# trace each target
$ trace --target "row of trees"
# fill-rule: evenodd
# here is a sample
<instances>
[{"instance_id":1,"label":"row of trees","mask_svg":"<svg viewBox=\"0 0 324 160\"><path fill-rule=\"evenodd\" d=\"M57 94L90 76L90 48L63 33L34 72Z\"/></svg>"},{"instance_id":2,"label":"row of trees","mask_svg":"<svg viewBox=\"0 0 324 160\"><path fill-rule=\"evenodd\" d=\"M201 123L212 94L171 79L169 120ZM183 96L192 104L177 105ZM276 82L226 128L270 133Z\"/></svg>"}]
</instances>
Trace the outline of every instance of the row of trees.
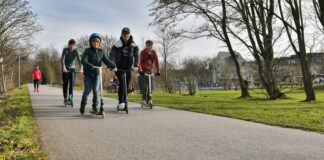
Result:
<instances>
[{"instance_id":1,"label":"row of trees","mask_svg":"<svg viewBox=\"0 0 324 160\"><path fill-rule=\"evenodd\" d=\"M274 72L274 61L275 53L280 53L282 48L289 48L299 56L302 73L306 97L306 101L316 100L308 62L306 58L307 44L307 32L315 29L307 24L318 24L317 21L323 23L323 13L320 9L324 8L322 2L317 1L297 0L251 0L231 0L227 1L223 0L155 0L151 5L151 15L154 19L151 25L164 26L168 26L173 28L173 35L194 39L204 37L215 38L223 42L227 47L234 61L238 78L240 82L242 97L249 97L250 95L242 74L240 64L235 54L233 42L237 42L248 50L257 62L259 77L271 100L286 97L278 88ZM181 27L188 19L194 17L199 23L189 27ZM313 8L314 12L305 12L309 7ZM323 31L323 26L316 29ZM317 16L317 18L308 18Z\"/></svg>"},{"instance_id":2,"label":"row of trees","mask_svg":"<svg viewBox=\"0 0 324 160\"><path fill-rule=\"evenodd\" d=\"M0 72L1 92L4 92L18 84L18 77L16 73L18 70L18 64L17 60L19 55L23 61L23 65L28 62L28 58L34 50L34 46L31 42L32 36L36 33L42 30L41 26L37 24L37 15L31 11L27 1L23 0L1 0L0 3L0 67Z\"/></svg>"}]
</instances>

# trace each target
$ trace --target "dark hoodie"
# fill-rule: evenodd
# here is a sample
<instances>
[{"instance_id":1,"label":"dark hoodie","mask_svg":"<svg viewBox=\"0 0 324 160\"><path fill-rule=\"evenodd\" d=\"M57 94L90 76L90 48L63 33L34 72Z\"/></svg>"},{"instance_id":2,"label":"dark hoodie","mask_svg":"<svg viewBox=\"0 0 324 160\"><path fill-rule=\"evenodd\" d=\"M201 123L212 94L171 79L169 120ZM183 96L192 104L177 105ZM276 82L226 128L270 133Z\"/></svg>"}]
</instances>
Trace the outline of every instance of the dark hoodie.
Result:
<instances>
[{"instance_id":1,"label":"dark hoodie","mask_svg":"<svg viewBox=\"0 0 324 160\"><path fill-rule=\"evenodd\" d=\"M117 68L120 69L126 70L131 69L134 65L134 67L138 67L139 65L139 49L138 47L133 40L133 37L131 36L127 43L124 42L120 36L120 40L116 41L112 48L110 52L109 58L115 63Z\"/></svg>"},{"instance_id":2,"label":"dark hoodie","mask_svg":"<svg viewBox=\"0 0 324 160\"><path fill-rule=\"evenodd\" d=\"M107 66L107 67L112 69L116 67L115 66L114 63L110 60L109 59L105 52L101 49L96 49L91 46L91 43L90 45L91 47L86 49L83 54L81 62L83 64L84 68L84 74L88 76L92 76L93 77L98 75L100 70L92 68L92 66L95 66L100 67L102 62L104 62Z\"/></svg>"}]
</instances>

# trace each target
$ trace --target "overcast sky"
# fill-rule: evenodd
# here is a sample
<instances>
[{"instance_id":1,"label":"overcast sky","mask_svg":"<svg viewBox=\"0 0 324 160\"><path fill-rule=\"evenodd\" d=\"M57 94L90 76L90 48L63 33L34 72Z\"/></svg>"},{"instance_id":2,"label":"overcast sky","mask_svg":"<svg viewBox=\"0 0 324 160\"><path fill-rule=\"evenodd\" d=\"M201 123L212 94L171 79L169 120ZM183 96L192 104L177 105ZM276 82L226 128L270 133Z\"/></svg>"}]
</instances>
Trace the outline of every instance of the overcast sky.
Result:
<instances>
[{"instance_id":1,"label":"overcast sky","mask_svg":"<svg viewBox=\"0 0 324 160\"><path fill-rule=\"evenodd\" d=\"M111 34L119 38L121 31L121 29L126 26L130 28L135 41L140 42L142 36L143 37L155 40L154 27L148 27L148 24L152 21L152 17L149 16L149 8L148 6L152 0L69 0L30 0L30 5L32 9L38 16L39 20L38 22L43 26L44 30L41 32L35 35L36 43L43 47L48 47L52 42L60 52L67 43L70 38L78 39L77 38L85 35L89 35L94 32L101 34ZM189 40L184 43L182 50L179 54L182 58L190 56L209 57L215 56L218 51L227 50L224 48L220 47L218 42L214 39L200 39L198 40Z\"/></svg>"}]
</instances>

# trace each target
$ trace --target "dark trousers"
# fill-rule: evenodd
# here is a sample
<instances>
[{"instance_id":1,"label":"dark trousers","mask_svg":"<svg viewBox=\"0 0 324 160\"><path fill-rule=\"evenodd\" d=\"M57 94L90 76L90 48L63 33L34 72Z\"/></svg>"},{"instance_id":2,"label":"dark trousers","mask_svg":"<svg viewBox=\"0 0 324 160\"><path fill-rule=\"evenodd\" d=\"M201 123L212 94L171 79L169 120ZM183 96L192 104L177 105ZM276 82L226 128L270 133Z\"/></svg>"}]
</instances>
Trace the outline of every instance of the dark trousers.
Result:
<instances>
[{"instance_id":1,"label":"dark trousers","mask_svg":"<svg viewBox=\"0 0 324 160\"><path fill-rule=\"evenodd\" d=\"M67 97L67 91L69 85L69 94L72 95L72 91L74 82L73 74L75 74L74 72L70 72L64 73L63 71L62 75L63 83L63 95L65 100Z\"/></svg>"},{"instance_id":2,"label":"dark trousers","mask_svg":"<svg viewBox=\"0 0 324 160\"><path fill-rule=\"evenodd\" d=\"M39 84L40 80L38 79L36 80L34 80L34 88L37 88L35 87L39 88Z\"/></svg>"},{"instance_id":3,"label":"dark trousers","mask_svg":"<svg viewBox=\"0 0 324 160\"><path fill-rule=\"evenodd\" d=\"M142 100L149 101L151 98L149 90L149 77L144 75L141 75L141 82L140 80L141 86ZM151 92L153 92L153 79L151 76Z\"/></svg>"},{"instance_id":4,"label":"dark trousers","mask_svg":"<svg viewBox=\"0 0 324 160\"><path fill-rule=\"evenodd\" d=\"M143 83L142 80L143 76L138 76L138 81L140 92L141 95L142 93L142 88L143 90L142 83Z\"/></svg>"},{"instance_id":5,"label":"dark trousers","mask_svg":"<svg viewBox=\"0 0 324 160\"><path fill-rule=\"evenodd\" d=\"M126 101L126 94L129 94L127 93L128 92L124 93L125 91L125 87L126 87L127 87L127 91L128 91L131 78L131 71L127 71L126 74L126 86L125 85L124 82L125 84L123 77L123 73L125 73L121 71L117 71L116 75L118 79L119 83L118 94L119 103L127 102Z\"/></svg>"}]
</instances>

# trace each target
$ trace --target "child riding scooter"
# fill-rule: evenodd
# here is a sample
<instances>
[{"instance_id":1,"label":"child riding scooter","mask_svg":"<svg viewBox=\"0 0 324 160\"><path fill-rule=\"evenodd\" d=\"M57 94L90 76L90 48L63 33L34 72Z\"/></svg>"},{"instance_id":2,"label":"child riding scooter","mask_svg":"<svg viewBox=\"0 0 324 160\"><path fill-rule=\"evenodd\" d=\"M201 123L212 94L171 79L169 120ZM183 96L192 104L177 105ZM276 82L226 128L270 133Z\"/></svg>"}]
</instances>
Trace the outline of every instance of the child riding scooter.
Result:
<instances>
[{"instance_id":1,"label":"child riding scooter","mask_svg":"<svg viewBox=\"0 0 324 160\"><path fill-rule=\"evenodd\" d=\"M141 78L141 85L142 99L143 101L141 106L144 107L148 107L152 109L153 102L152 101L153 81L153 76L159 76L160 74L160 68L159 64L158 57L155 50L153 50L153 41L149 40L147 41L146 42L146 47L140 54L140 60L139 71ZM155 63L157 73L153 74L153 63Z\"/></svg>"}]
</instances>

